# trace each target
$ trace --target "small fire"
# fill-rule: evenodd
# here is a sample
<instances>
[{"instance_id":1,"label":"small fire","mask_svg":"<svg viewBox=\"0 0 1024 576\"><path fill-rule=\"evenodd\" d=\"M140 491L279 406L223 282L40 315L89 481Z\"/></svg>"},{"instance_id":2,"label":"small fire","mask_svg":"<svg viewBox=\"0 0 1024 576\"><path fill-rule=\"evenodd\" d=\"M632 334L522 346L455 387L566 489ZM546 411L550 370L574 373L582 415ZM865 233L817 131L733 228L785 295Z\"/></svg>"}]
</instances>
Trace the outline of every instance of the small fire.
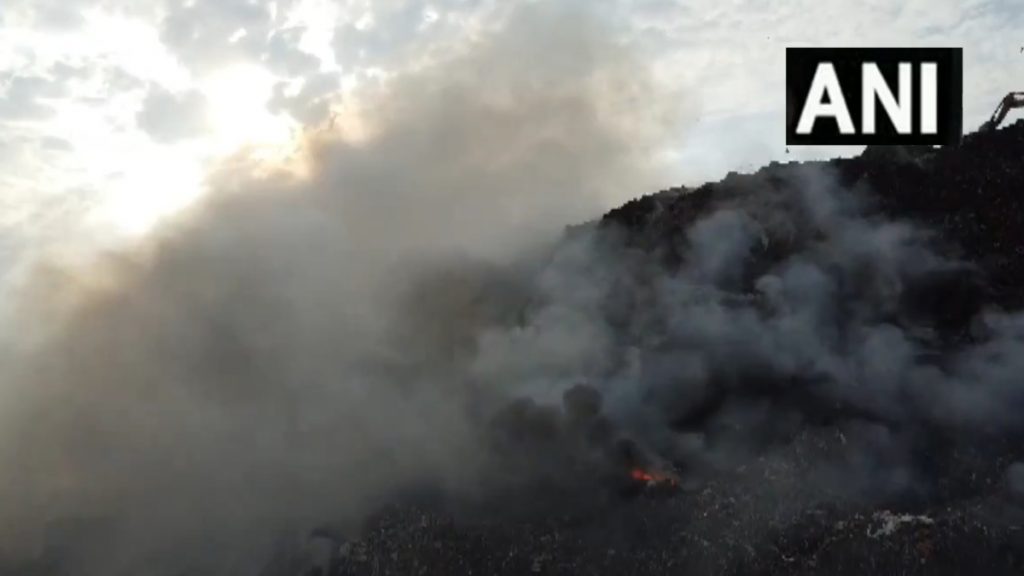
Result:
<instances>
[{"instance_id":1,"label":"small fire","mask_svg":"<svg viewBox=\"0 0 1024 576\"><path fill-rule=\"evenodd\" d=\"M635 481L645 483L649 485L666 485L674 487L678 485L678 481L676 477L670 474L651 470L646 470L639 468L633 468L630 473L631 478Z\"/></svg>"}]
</instances>

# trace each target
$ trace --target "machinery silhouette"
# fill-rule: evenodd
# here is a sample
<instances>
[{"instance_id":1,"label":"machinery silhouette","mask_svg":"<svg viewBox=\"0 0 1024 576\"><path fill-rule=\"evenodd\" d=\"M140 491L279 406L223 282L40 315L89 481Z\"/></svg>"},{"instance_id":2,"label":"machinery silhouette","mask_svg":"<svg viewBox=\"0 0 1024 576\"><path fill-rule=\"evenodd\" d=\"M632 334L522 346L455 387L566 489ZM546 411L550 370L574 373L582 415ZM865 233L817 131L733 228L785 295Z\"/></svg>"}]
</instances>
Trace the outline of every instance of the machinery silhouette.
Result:
<instances>
[{"instance_id":1,"label":"machinery silhouette","mask_svg":"<svg viewBox=\"0 0 1024 576\"><path fill-rule=\"evenodd\" d=\"M989 119L979 127L978 132L983 133L995 130L1002 122L1010 111L1014 109L1024 107L1024 92L1010 92L1002 99Z\"/></svg>"}]
</instances>

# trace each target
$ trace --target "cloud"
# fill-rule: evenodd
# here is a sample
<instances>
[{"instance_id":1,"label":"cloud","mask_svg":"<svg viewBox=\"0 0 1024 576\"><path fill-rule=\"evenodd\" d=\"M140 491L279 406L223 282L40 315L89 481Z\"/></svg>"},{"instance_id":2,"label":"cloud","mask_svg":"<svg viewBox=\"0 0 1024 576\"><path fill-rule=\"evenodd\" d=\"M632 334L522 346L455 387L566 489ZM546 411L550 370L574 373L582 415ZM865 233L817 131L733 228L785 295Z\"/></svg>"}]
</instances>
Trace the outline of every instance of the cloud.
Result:
<instances>
[{"instance_id":1,"label":"cloud","mask_svg":"<svg viewBox=\"0 0 1024 576\"><path fill-rule=\"evenodd\" d=\"M268 36L272 29L272 18L269 3L229 0L215 3L173 2L169 4L168 12L161 24L161 39L192 71L201 72L214 70L239 61L256 60L266 48ZM233 43L232 38L239 29L246 30L246 34ZM287 1L281 8L287 8Z\"/></svg>"},{"instance_id":2,"label":"cloud","mask_svg":"<svg viewBox=\"0 0 1024 576\"><path fill-rule=\"evenodd\" d=\"M306 30L302 27L293 27L276 30L272 33L268 43L266 58L269 69L273 72L277 72L287 77L299 77L317 71L320 63L319 59L310 54L299 49L298 46Z\"/></svg>"},{"instance_id":3,"label":"cloud","mask_svg":"<svg viewBox=\"0 0 1024 576\"><path fill-rule=\"evenodd\" d=\"M273 95L268 105L268 109L272 112L286 111L290 116L306 126L316 126L321 124L328 118L332 101L336 99L340 90L338 74L329 72L308 76L304 79L301 86L295 94L288 94L289 83L285 82L279 82L274 86Z\"/></svg>"},{"instance_id":4,"label":"cloud","mask_svg":"<svg viewBox=\"0 0 1024 576\"><path fill-rule=\"evenodd\" d=\"M138 125L156 141L170 142L199 136L208 126L208 115L206 99L200 92L192 91L181 94L174 94L160 87L151 87L137 116Z\"/></svg>"},{"instance_id":5,"label":"cloud","mask_svg":"<svg viewBox=\"0 0 1024 576\"><path fill-rule=\"evenodd\" d=\"M427 17L432 5L422 2L397 3L393 1L367 5L366 11L349 21L340 24L335 30L333 44L337 60L354 66L379 67L389 69L403 66L407 62L421 56L418 52L439 42L461 36L464 31L454 21L456 15L470 13L481 7L472 4L464 5L442 5L435 7L447 18L430 21Z\"/></svg>"},{"instance_id":6,"label":"cloud","mask_svg":"<svg viewBox=\"0 0 1024 576\"><path fill-rule=\"evenodd\" d=\"M54 112L53 108L46 103L47 99L57 98L65 94L64 88L61 84L40 76L14 75L4 83L3 92L0 98L0 120L28 121L45 119L51 116Z\"/></svg>"}]
</instances>

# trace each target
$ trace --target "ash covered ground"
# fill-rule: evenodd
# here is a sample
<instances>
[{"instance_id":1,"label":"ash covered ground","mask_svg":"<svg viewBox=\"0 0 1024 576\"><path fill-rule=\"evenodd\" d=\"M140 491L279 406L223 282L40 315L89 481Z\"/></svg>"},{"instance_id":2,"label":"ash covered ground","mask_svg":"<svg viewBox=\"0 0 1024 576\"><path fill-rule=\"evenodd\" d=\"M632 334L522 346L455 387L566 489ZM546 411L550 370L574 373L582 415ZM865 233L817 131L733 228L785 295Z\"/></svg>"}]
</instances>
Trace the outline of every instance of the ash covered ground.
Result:
<instances>
[{"instance_id":1,"label":"ash covered ground","mask_svg":"<svg viewBox=\"0 0 1024 576\"><path fill-rule=\"evenodd\" d=\"M531 470L524 483L471 502L421 496L384 507L354 532L317 531L310 540L322 548L318 568L299 568L299 549L284 549L269 574L575 574L1020 574L1024 565L1024 433L1020 319L1014 315L1024 299L1024 123L970 138L961 147L942 149L869 149L859 157L807 164L777 164L692 190L668 190L630 202L596 222L569 230L563 247L541 271L564 266L602 289L582 298L621 341L609 348L622 355L559 398L520 401L491 423L505 443L498 474ZM527 326L551 302L525 302L520 322ZM572 262L576 242L603 254ZM624 379L647 380L624 395L616 391Z\"/></svg>"}]
</instances>

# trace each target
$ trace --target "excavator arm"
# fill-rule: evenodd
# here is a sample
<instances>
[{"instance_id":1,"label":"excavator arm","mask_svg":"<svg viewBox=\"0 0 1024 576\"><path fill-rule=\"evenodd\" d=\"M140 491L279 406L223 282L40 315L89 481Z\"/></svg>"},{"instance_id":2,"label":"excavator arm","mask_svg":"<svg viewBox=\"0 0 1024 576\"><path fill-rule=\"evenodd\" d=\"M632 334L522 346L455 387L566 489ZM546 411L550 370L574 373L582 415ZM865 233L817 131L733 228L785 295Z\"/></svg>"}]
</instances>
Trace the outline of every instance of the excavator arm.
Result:
<instances>
[{"instance_id":1,"label":"excavator arm","mask_svg":"<svg viewBox=\"0 0 1024 576\"><path fill-rule=\"evenodd\" d=\"M979 132L988 132L996 129L1005 118L1010 111L1016 108L1024 107L1024 92L1009 92L1000 102L990 119L980 126Z\"/></svg>"}]
</instances>

